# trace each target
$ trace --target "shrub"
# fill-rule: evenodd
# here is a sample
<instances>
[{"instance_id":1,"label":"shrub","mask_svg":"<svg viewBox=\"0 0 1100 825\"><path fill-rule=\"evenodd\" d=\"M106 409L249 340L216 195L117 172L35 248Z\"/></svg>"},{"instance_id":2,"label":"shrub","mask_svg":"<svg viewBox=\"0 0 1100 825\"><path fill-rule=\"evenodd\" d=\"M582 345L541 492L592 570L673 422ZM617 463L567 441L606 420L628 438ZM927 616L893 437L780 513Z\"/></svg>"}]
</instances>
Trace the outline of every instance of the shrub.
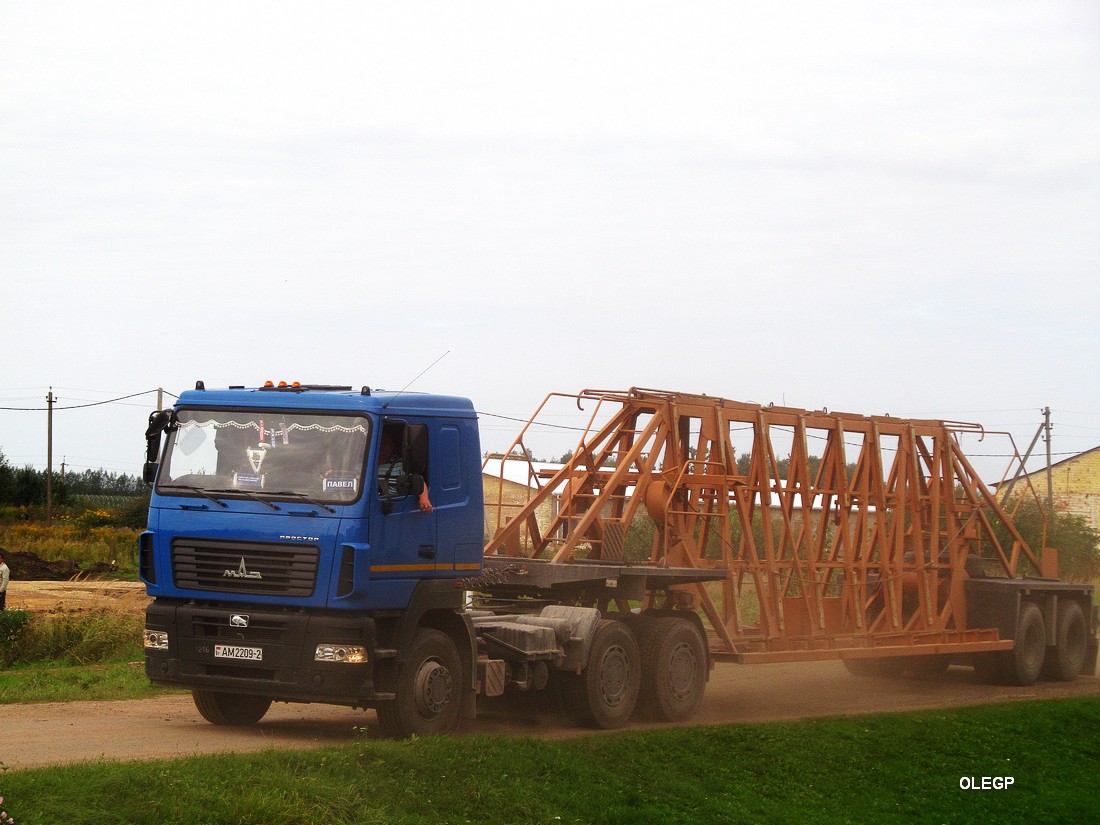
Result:
<instances>
[{"instance_id":1,"label":"shrub","mask_svg":"<svg viewBox=\"0 0 1100 825\"><path fill-rule=\"evenodd\" d=\"M30 619L30 614L22 610L6 610L0 612L0 662L4 660L5 652L17 645L24 633Z\"/></svg>"},{"instance_id":2,"label":"shrub","mask_svg":"<svg viewBox=\"0 0 1100 825\"><path fill-rule=\"evenodd\" d=\"M79 664L89 664L125 658L134 659L142 658L141 633L144 622L142 615L104 608L96 608L86 612L72 612L62 611L25 618L19 632L10 643L0 647L0 666L45 660ZM24 611L9 611L16 614Z\"/></svg>"}]
</instances>

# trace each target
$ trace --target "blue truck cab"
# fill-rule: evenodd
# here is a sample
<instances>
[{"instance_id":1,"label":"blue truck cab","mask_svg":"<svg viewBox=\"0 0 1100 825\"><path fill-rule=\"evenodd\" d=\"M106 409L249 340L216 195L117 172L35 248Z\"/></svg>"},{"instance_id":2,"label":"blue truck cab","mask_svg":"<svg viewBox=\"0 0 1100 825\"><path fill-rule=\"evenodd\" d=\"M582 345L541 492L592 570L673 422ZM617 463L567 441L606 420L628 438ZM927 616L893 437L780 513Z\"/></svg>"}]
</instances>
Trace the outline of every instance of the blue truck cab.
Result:
<instances>
[{"instance_id":1,"label":"blue truck cab","mask_svg":"<svg viewBox=\"0 0 1100 825\"><path fill-rule=\"evenodd\" d=\"M201 382L170 409L150 416L146 479L153 482L147 530L139 537L139 572L151 597L145 630L146 672L153 683L190 688L201 714L215 724L251 724L264 715L272 701L319 702L376 708L386 730L399 736L449 728L476 680L476 634L463 606L461 579L481 572L484 534L480 451L476 413L470 400L455 397L300 384L206 390Z\"/></svg>"}]
</instances>

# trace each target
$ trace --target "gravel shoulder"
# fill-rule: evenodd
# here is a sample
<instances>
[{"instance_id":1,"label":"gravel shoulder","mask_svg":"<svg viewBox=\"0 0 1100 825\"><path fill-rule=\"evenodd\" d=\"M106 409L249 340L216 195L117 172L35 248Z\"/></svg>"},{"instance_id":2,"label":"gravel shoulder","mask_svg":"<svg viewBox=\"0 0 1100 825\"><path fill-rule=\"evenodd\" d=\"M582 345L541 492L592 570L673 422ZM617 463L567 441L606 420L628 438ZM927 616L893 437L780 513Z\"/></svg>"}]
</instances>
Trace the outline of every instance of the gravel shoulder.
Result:
<instances>
[{"instance_id":1,"label":"gravel shoulder","mask_svg":"<svg viewBox=\"0 0 1100 825\"><path fill-rule=\"evenodd\" d=\"M349 743L361 737L381 737L374 712L328 706L276 704L259 724L251 728L214 727L202 720L188 695L176 695L144 700L13 705L0 708L4 737L0 758L11 770L88 761L168 759L198 754L308 748ZM839 661L745 666L720 664L713 671L706 698L692 725L747 723L884 712L900 712L1034 699L1100 696L1100 678L1085 676L1072 683L1042 683L1026 689L978 684L970 667L952 667L943 679L934 681L890 680L850 676ZM482 713L477 720L463 721L458 735L489 734L561 739L593 733L573 727L557 713L537 713L533 702L518 702ZM634 730L661 726L637 724Z\"/></svg>"}]
</instances>

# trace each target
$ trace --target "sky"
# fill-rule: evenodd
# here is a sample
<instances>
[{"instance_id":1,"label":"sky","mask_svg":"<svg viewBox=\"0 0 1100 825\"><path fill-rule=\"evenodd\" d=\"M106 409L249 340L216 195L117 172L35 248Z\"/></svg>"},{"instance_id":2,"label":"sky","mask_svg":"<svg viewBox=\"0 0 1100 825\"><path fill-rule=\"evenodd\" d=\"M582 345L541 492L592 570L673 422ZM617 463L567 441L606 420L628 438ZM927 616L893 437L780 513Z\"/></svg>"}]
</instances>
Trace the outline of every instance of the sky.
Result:
<instances>
[{"instance_id":1,"label":"sky","mask_svg":"<svg viewBox=\"0 0 1100 825\"><path fill-rule=\"evenodd\" d=\"M486 450L506 449L519 426L549 392L648 387L815 409L969 421L1011 433L1024 451L1050 406L1055 461L1100 445L1100 9L1095 2L534 2L0 2L0 451L13 466L47 466L46 396L53 388L53 467L140 473L146 420L162 387L166 401L201 380L210 387L284 380L456 394L474 399ZM529 443L541 458L573 447L576 409ZM988 440L965 446L987 480L999 478L1009 446Z\"/></svg>"}]
</instances>

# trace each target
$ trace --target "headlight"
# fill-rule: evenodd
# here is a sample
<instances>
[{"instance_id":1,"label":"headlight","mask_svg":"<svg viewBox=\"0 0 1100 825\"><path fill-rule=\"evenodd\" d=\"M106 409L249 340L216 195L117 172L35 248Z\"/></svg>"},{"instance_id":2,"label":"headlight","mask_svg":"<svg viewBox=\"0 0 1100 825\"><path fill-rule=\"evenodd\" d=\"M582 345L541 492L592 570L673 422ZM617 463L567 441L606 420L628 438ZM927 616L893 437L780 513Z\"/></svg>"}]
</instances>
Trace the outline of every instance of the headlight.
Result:
<instances>
[{"instance_id":1,"label":"headlight","mask_svg":"<svg viewBox=\"0 0 1100 825\"><path fill-rule=\"evenodd\" d=\"M315 661L324 662L332 662L356 664L368 661L365 647L361 646L338 644L318 644L315 653Z\"/></svg>"},{"instance_id":2,"label":"headlight","mask_svg":"<svg viewBox=\"0 0 1100 825\"><path fill-rule=\"evenodd\" d=\"M168 632L152 630L145 628L143 635L143 640L144 648L148 650L163 650L167 651L169 646L169 641Z\"/></svg>"}]
</instances>

